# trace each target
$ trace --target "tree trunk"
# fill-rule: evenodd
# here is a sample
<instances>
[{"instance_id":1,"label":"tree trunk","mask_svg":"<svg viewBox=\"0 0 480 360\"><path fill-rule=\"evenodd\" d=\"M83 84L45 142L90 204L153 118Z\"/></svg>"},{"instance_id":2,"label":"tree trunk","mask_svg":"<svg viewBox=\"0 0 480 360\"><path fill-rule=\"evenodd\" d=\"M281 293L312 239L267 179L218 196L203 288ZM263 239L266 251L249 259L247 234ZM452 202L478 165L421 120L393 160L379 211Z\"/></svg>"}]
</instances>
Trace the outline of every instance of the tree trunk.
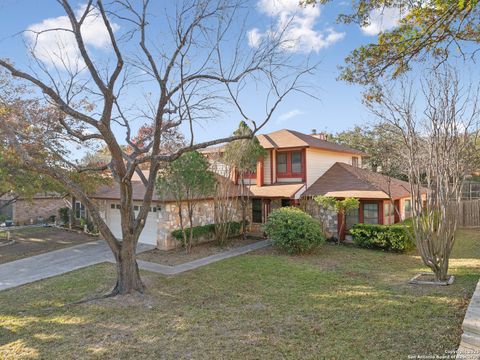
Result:
<instances>
[{"instance_id":1,"label":"tree trunk","mask_svg":"<svg viewBox=\"0 0 480 360\"><path fill-rule=\"evenodd\" d=\"M115 255L116 259L117 277L116 285L112 291L112 295L122 295L137 292L144 293L144 285L140 277L138 265L136 259L136 253L133 239L128 240L124 239L119 253Z\"/></svg>"}]
</instances>

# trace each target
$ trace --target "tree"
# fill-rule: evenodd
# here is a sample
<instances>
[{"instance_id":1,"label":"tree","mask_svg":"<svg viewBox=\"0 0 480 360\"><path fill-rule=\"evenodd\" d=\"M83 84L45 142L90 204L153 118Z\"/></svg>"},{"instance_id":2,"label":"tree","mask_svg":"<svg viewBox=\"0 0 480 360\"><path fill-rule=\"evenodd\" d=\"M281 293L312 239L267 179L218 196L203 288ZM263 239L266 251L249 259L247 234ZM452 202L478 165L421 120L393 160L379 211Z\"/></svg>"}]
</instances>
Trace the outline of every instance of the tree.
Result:
<instances>
[{"instance_id":1,"label":"tree","mask_svg":"<svg viewBox=\"0 0 480 360\"><path fill-rule=\"evenodd\" d=\"M165 170L161 172L157 180L157 190L161 198L166 197L173 196L177 205L180 224L183 235L183 245L188 253L193 243L193 217L198 201L212 195L215 185L215 178L213 174L209 169L209 164L203 155L196 151L192 151L183 154L169 165ZM186 208L189 227L188 235L184 225L184 203Z\"/></svg>"},{"instance_id":2,"label":"tree","mask_svg":"<svg viewBox=\"0 0 480 360\"><path fill-rule=\"evenodd\" d=\"M253 135L266 124L282 100L291 93L299 90L301 78L312 71L314 67L297 62L283 50L283 30L264 38L255 49L249 49L242 26L232 20L246 15L241 2L224 0L208 1L198 0L173 2L165 12L150 1L134 2L121 0L105 3L101 0L89 0L78 10L67 0L60 0L60 5L70 23L64 28L38 30L30 29L26 34L30 40L28 52L34 67L30 72L23 71L11 61L0 58L0 67L6 69L12 76L33 86L36 91L23 94L23 98L45 95L39 101L52 107L57 112L44 123L24 118L0 123L0 134L32 170L49 176L59 182L86 206L92 219L113 253L116 263L117 281L110 295L124 294L144 290L135 256L139 236L145 225L155 187L157 172L162 164L174 161L186 152L247 137L230 136L197 143L194 135L197 123L224 113L227 109L237 113L252 125ZM100 173L108 169L119 189L122 239L117 239L102 218L94 201L69 174L73 171L80 173ZM82 147L107 146L110 157L108 164L92 167L79 164L68 150L69 142ZM265 116L257 121L251 121L242 96L256 84L259 98L265 93ZM166 131L182 126L188 129L189 137L186 145L166 154L161 150ZM132 182L134 172L140 176L145 186L145 195L137 216L134 212ZM69 49L60 46L45 55L46 48L37 47L44 35L52 32L69 43ZM98 37L103 36L103 52L94 51L82 31L93 22L98 26ZM154 132L141 148L134 143L134 126L139 123L149 125ZM34 142L45 152L42 156L30 150L29 144ZM146 165L150 174L144 177L140 169ZM125 151L124 145L130 146L134 151Z\"/></svg>"},{"instance_id":3,"label":"tree","mask_svg":"<svg viewBox=\"0 0 480 360\"><path fill-rule=\"evenodd\" d=\"M320 206L327 210L331 210L340 215L342 220L340 226L338 237L338 245L340 242L340 237L343 232L345 224L345 217L348 212L355 209L359 208L360 204L359 200L356 198L349 197L342 200L337 199L333 197L319 195L314 197L314 201Z\"/></svg>"},{"instance_id":4,"label":"tree","mask_svg":"<svg viewBox=\"0 0 480 360\"><path fill-rule=\"evenodd\" d=\"M448 275L449 257L455 241L463 182L475 167L479 149L476 144L480 115L478 107L479 94L478 90L472 91L470 86L465 88L460 85L458 72L450 67L444 66L426 75L422 85L422 93L425 104L418 116L416 102L419 97L413 90L413 84L405 80L382 90L385 94L380 103L370 103L371 110L383 121L388 121L399 129L406 152L405 161L408 165L408 174L412 199L412 225L414 239L424 264L432 270L437 281L447 281ZM422 185L429 189L426 197L422 195Z\"/></svg>"},{"instance_id":5,"label":"tree","mask_svg":"<svg viewBox=\"0 0 480 360\"><path fill-rule=\"evenodd\" d=\"M379 34L376 42L361 46L353 51L346 59L346 63L342 68L340 78L349 82L370 86L374 92L369 92L368 96L375 96L379 94L377 86L378 80L384 78L395 78L411 69L415 63L433 60L437 66L447 61L453 56L459 56L464 60L474 59L478 52L478 45L480 41L480 5L478 0L439 0L427 2L418 0L363 0L352 2L354 12L340 15L338 20L345 23L356 23L362 26L370 24L372 13L381 14L388 9L397 11L398 17L398 26L390 30L384 31ZM331 0L302 0L303 7L326 3Z\"/></svg>"},{"instance_id":6,"label":"tree","mask_svg":"<svg viewBox=\"0 0 480 360\"><path fill-rule=\"evenodd\" d=\"M249 193L245 183L245 175L248 173L255 173L257 169L257 161L261 158L266 155L266 151L260 144L256 136L249 139L237 140L226 145L223 159L238 176L239 188L239 198L242 211L242 235L245 240L246 236L247 212ZM244 121L241 121L238 128L234 133L235 136L252 136L253 132Z\"/></svg>"},{"instance_id":7,"label":"tree","mask_svg":"<svg viewBox=\"0 0 480 360\"><path fill-rule=\"evenodd\" d=\"M402 142L397 129L389 123L378 123L371 126L356 126L351 130L344 131L331 136L332 141L366 152L369 156L363 159L363 163L375 172L379 172L387 176L406 180L406 170L403 162L398 160L402 157L403 149Z\"/></svg>"}]
</instances>

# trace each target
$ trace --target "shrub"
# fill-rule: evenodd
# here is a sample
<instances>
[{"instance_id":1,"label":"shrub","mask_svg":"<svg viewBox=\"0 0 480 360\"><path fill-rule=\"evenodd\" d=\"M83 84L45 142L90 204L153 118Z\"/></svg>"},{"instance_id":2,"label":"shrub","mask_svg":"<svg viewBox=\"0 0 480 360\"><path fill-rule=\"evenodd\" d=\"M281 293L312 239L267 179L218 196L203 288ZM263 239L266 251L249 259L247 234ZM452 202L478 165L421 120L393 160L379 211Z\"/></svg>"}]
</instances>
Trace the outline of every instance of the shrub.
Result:
<instances>
[{"instance_id":1,"label":"shrub","mask_svg":"<svg viewBox=\"0 0 480 360\"><path fill-rule=\"evenodd\" d=\"M83 218L80 219L80 224L84 229L85 225L89 233L95 233L96 231L94 224L91 220Z\"/></svg>"},{"instance_id":2,"label":"shrub","mask_svg":"<svg viewBox=\"0 0 480 360\"><path fill-rule=\"evenodd\" d=\"M326 240L322 234L322 228L320 223L308 214L297 208L291 207L283 207L272 212L269 216L264 228L265 232L272 241L277 246L282 250L290 254L296 254L305 253L322 244Z\"/></svg>"},{"instance_id":3,"label":"shrub","mask_svg":"<svg viewBox=\"0 0 480 360\"><path fill-rule=\"evenodd\" d=\"M414 246L411 237L408 233L408 227L401 225L388 225L366 224L356 224L350 229L350 233L353 237L353 241L357 246L367 248L383 249L389 251L402 252L413 248Z\"/></svg>"},{"instance_id":4,"label":"shrub","mask_svg":"<svg viewBox=\"0 0 480 360\"><path fill-rule=\"evenodd\" d=\"M58 210L59 214L60 221L64 224L68 224L69 222L69 215L70 209L67 207L63 207Z\"/></svg>"},{"instance_id":5,"label":"shrub","mask_svg":"<svg viewBox=\"0 0 480 360\"><path fill-rule=\"evenodd\" d=\"M198 226L191 228L187 228L185 229L187 237L191 236L190 235L190 231L194 232L192 237L194 241L199 239L203 237L206 237L210 235L213 237L215 234L215 224L207 224L209 225ZM228 236L230 237L235 236L240 234L242 221L237 222L229 222L228 224L229 228L229 232ZM183 242L183 234L181 228L176 230L172 231L171 236L178 241Z\"/></svg>"}]
</instances>

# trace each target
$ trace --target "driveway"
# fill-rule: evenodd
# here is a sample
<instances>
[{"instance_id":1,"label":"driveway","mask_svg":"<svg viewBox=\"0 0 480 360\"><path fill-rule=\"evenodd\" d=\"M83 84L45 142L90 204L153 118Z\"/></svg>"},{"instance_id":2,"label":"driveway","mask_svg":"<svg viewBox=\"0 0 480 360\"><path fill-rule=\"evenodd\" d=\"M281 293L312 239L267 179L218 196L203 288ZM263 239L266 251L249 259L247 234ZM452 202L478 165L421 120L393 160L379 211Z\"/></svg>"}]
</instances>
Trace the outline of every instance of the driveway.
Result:
<instances>
[{"instance_id":1,"label":"driveway","mask_svg":"<svg viewBox=\"0 0 480 360\"><path fill-rule=\"evenodd\" d=\"M113 255L104 240L97 240L83 244L66 248L18 260L0 265L0 291L58 275L75 270L108 261L114 261ZM155 246L150 245L138 244L137 253L150 250Z\"/></svg>"}]
</instances>

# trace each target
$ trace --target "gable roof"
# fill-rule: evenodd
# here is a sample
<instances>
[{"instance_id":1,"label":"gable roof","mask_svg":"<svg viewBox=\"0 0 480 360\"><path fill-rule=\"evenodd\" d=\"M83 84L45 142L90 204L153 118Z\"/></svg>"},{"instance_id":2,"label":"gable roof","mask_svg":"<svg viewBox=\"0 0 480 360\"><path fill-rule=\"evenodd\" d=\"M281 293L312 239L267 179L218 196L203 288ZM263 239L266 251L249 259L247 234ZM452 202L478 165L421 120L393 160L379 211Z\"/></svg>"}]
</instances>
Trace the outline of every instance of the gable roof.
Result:
<instances>
[{"instance_id":1,"label":"gable roof","mask_svg":"<svg viewBox=\"0 0 480 360\"><path fill-rule=\"evenodd\" d=\"M313 148L362 156L369 156L365 152L332 142L327 140L323 140L311 135L301 133L293 130L283 129L267 134L262 134L257 136L261 146L266 149L298 148ZM225 145L219 145L221 146L210 147L199 151L206 154L211 153L220 153L225 151Z\"/></svg>"},{"instance_id":2,"label":"gable roof","mask_svg":"<svg viewBox=\"0 0 480 360\"><path fill-rule=\"evenodd\" d=\"M337 197L353 197L364 198L387 199L391 198L396 199L410 196L410 184L404 181L343 163L337 162L309 187L303 195L308 196L323 195ZM422 193L426 193L428 189L422 189Z\"/></svg>"},{"instance_id":3,"label":"gable roof","mask_svg":"<svg viewBox=\"0 0 480 360\"><path fill-rule=\"evenodd\" d=\"M304 134L293 130L284 129L263 135L258 135L257 137L261 145L266 149L277 149L295 147L305 147L314 148L331 151L366 156L367 154L361 151L328 141L320 139L311 135Z\"/></svg>"},{"instance_id":4,"label":"gable roof","mask_svg":"<svg viewBox=\"0 0 480 360\"><path fill-rule=\"evenodd\" d=\"M117 182L111 182L113 184L101 186L95 193L91 195L92 198L108 200L120 200L120 188ZM140 179L138 175L134 175L131 182L132 186L132 197L134 201L143 201L146 193L146 188L144 184ZM162 197L158 195L156 190L155 190L152 197L152 201L157 202L175 202L175 197L170 193L164 194ZM238 187L229 179L215 173L214 175L218 181L229 181L231 184L230 196L235 196L239 195ZM214 193L210 194L206 194L196 199L197 200L205 200L214 198ZM142 170L146 177L148 177L148 170Z\"/></svg>"}]
</instances>

